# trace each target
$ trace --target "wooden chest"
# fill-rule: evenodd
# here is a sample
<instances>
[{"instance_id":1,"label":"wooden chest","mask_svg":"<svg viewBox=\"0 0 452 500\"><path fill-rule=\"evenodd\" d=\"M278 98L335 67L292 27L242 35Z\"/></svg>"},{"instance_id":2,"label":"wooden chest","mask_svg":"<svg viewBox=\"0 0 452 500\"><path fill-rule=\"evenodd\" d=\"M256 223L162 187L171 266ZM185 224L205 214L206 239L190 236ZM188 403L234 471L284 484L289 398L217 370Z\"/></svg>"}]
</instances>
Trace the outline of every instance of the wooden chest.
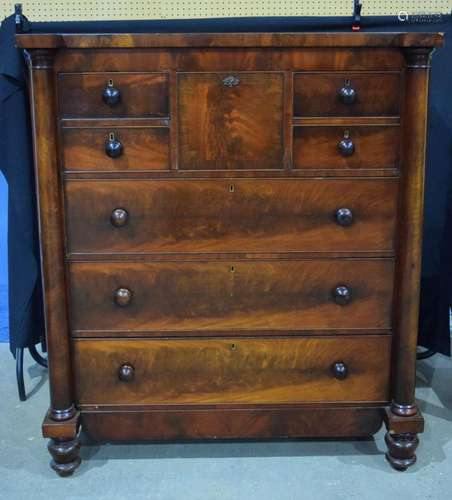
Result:
<instances>
[{"instance_id":1,"label":"wooden chest","mask_svg":"<svg viewBox=\"0 0 452 500\"><path fill-rule=\"evenodd\" d=\"M430 53L442 40L442 34L220 33L214 34L18 35L18 44L30 53L31 87L50 374L51 404L43 426L56 472L69 475L79 464L79 426L98 441L206 438L351 437L372 435L386 422L387 459L400 471L415 462L415 449L424 423L414 401L426 115Z\"/></svg>"}]
</instances>

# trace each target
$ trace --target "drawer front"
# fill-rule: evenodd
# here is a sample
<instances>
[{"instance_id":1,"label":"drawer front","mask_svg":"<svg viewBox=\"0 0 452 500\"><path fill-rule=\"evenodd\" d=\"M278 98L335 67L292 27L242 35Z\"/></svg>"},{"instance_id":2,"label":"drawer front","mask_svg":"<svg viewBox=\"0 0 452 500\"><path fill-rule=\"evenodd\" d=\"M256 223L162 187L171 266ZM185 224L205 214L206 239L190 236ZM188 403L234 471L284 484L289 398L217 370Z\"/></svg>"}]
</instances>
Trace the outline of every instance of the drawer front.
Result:
<instances>
[{"instance_id":1,"label":"drawer front","mask_svg":"<svg viewBox=\"0 0 452 500\"><path fill-rule=\"evenodd\" d=\"M397 202L397 178L364 180L248 179L214 180L111 180L107 181L73 180L65 184L69 251L75 253L108 252L128 253L177 252L252 252L330 251L339 252L368 251L392 251ZM342 208L348 209L352 217L350 226L338 221L338 210ZM111 221L117 208L128 214L119 227Z\"/></svg>"},{"instance_id":2,"label":"drawer front","mask_svg":"<svg viewBox=\"0 0 452 500\"><path fill-rule=\"evenodd\" d=\"M165 127L129 128L112 127L110 128L63 128L62 132L64 169L68 171L131 171L164 170L169 168L169 129Z\"/></svg>"},{"instance_id":3,"label":"drawer front","mask_svg":"<svg viewBox=\"0 0 452 500\"><path fill-rule=\"evenodd\" d=\"M345 116L399 116L399 108L401 88L400 73L355 73L351 72L335 73L321 73L295 73L294 78L294 115L300 117Z\"/></svg>"},{"instance_id":4,"label":"drawer front","mask_svg":"<svg viewBox=\"0 0 452 500\"><path fill-rule=\"evenodd\" d=\"M325 168L330 169L356 169L358 174L359 169L381 169L398 168L399 164L400 136L400 128L395 126L298 126L294 127L293 160L294 168L305 169Z\"/></svg>"},{"instance_id":5,"label":"drawer front","mask_svg":"<svg viewBox=\"0 0 452 500\"><path fill-rule=\"evenodd\" d=\"M115 263L77 262L70 264L70 272L72 311L72 330L77 331L141 331L290 330L329 329L390 329L393 277L393 261L389 259L311 259L295 261L266 261L206 262L192 261L186 262Z\"/></svg>"},{"instance_id":6,"label":"drawer front","mask_svg":"<svg viewBox=\"0 0 452 500\"><path fill-rule=\"evenodd\" d=\"M169 94L168 83L168 77L166 73L124 73L116 72L106 73L63 73L59 75L58 83L59 103L60 114L64 118L91 117L167 117L169 113L169 107L168 98ZM110 90L110 104L104 95L106 89ZM116 97L111 97L112 89L120 93L115 93Z\"/></svg>"},{"instance_id":7,"label":"drawer front","mask_svg":"<svg viewBox=\"0 0 452 500\"><path fill-rule=\"evenodd\" d=\"M73 343L77 400L79 404L194 404L239 403L246 404L322 402L386 402L388 398L388 387L390 354L390 336L362 336L353 338L335 337L316 339L304 338L236 339L126 340L78 340Z\"/></svg>"},{"instance_id":8,"label":"drawer front","mask_svg":"<svg viewBox=\"0 0 452 500\"><path fill-rule=\"evenodd\" d=\"M284 73L261 72L231 73L182 73L178 74L179 168L189 170L248 169L283 169L283 117Z\"/></svg>"}]
</instances>

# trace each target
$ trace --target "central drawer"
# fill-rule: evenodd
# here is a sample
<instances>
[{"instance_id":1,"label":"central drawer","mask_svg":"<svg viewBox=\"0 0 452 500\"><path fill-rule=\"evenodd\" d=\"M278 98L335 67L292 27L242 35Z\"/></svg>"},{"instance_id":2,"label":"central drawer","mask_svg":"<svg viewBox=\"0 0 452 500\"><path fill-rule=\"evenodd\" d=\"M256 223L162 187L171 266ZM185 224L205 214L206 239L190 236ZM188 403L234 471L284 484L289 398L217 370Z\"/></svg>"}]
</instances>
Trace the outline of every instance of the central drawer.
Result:
<instances>
[{"instance_id":1,"label":"central drawer","mask_svg":"<svg viewBox=\"0 0 452 500\"><path fill-rule=\"evenodd\" d=\"M68 248L69 253L111 253L228 252L232 253L257 252L350 252L393 251L397 201L398 180L394 178L381 179L289 179L135 180L68 180L65 186Z\"/></svg>"},{"instance_id":2,"label":"central drawer","mask_svg":"<svg viewBox=\"0 0 452 500\"><path fill-rule=\"evenodd\" d=\"M284 120L284 72L253 72L223 73L200 72L198 73L179 73L177 80L179 169L186 170L262 169L279 169L283 168L284 144L283 138Z\"/></svg>"},{"instance_id":3,"label":"central drawer","mask_svg":"<svg viewBox=\"0 0 452 500\"><path fill-rule=\"evenodd\" d=\"M261 404L316 402L387 402L390 359L390 336L363 336L351 338L334 337L318 339L298 338L251 339L247 338L225 339L137 340L78 340L73 343L74 368L78 405L134 404L216 404L227 403Z\"/></svg>"},{"instance_id":4,"label":"central drawer","mask_svg":"<svg viewBox=\"0 0 452 500\"><path fill-rule=\"evenodd\" d=\"M234 262L210 261L191 261L132 263L73 262L70 266L70 274L72 310L71 319L73 331L98 331L115 332L121 336L123 332L196 331L237 331L335 329L390 329L393 280L393 259L308 259L296 261L256 261L246 260Z\"/></svg>"}]
</instances>

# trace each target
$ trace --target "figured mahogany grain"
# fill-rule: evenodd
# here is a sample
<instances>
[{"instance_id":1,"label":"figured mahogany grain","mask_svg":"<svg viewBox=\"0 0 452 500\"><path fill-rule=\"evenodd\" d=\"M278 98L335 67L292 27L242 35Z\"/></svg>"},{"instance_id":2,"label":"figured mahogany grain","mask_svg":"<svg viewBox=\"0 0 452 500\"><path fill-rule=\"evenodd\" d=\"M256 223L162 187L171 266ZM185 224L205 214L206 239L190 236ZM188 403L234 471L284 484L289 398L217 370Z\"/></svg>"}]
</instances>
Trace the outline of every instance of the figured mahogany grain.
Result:
<instances>
[{"instance_id":1,"label":"figured mahogany grain","mask_svg":"<svg viewBox=\"0 0 452 500\"><path fill-rule=\"evenodd\" d=\"M364 336L364 337L311 339L301 338L246 339L242 338L219 339L137 340L77 340L73 342L77 400L79 404L125 404L152 403L156 404L279 403L317 401L387 401L387 383L389 375L390 347L390 336ZM125 363L129 363L134 367L135 376L132 382L122 382L118 377L118 368ZM339 360L347 364L350 373L346 379L339 380L333 376L332 365Z\"/></svg>"},{"instance_id":2,"label":"figured mahogany grain","mask_svg":"<svg viewBox=\"0 0 452 500\"><path fill-rule=\"evenodd\" d=\"M294 115L299 117L342 116L397 116L399 112L401 85L401 79L399 72L389 73L376 72L372 73L346 72L324 73L307 73L294 73ZM351 104L345 104L338 97L340 90L348 79L356 94L356 100Z\"/></svg>"},{"instance_id":3,"label":"figured mahogany grain","mask_svg":"<svg viewBox=\"0 0 452 500\"><path fill-rule=\"evenodd\" d=\"M327 47L335 48L350 47L392 47L396 48L413 46L418 47L442 46L444 38L444 33L420 32L382 32L372 33L294 32L232 33L185 33L114 33L110 34L96 33L61 33L19 34L15 36L19 47L38 48L102 48L191 47Z\"/></svg>"},{"instance_id":4,"label":"figured mahogany grain","mask_svg":"<svg viewBox=\"0 0 452 500\"><path fill-rule=\"evenodd\" d=\"M119 410L83 411L84 430L93 440L106 441L116 440L123 441L176 439L177 440L191 439L257 438L318 437L346 437L371 436L380 429L382 421L382 411L378 408L356 407L298 407L247 409L223 409L201 410L190 408L175 410L136 410L129 406Z\"/></svg>"},{"instance_id":5,"label":"figured mahogany grain","mask_svg":"<svg viewBox=\"0 0 452 500\"><path fill-rule=\"evenodd\" d=\"M396 215L398 180L393 178L383 179L321 179L254 179L141 180L68 180L65 185L67 214L68 250L72 253L89 253L222 252L281 252L338 251L342 252L392 250ZM354 223L348 227L340 227L335 220L336 209L348 207L354 213ZM110 222L111 212L117 208L124 208L129 214L128 224L120 228L113 227Z\"/></svg>"},{"instance_id":6,"label":"figured mahogany grain","mask_svg":"<svg viewBox=\"0 0 452 500\"><path fill-rule=\"evenodd\" d=\"M202 73L179 73L177 83L179 168L191 170L242 169L267 169L283 167L283 107L284 73L252 73L248 72L216 73L204 72ZM233 78L232 86L225 85L227 78Z\"/></svg>"},{"instance_id":7,"label":"figured mahogany grain","mask_svg":"<svg viewBox=\"0 0 452 500\"><path fill-rule=\"evenodd\" d=\"M145 49L124 48L120 50L96 48L89 50L71 49L65 50L61 57L56 56L55 66L58 72L114 72L118 71L129 72L141 72L169 70L177 72L214 71L230 72L235 71L382 71L400 71L404 62L401 50L388 48L339 48L304 47L300 46L293 48L261 48L257 47L247 48L206 48L202 50L185 48Z\"/></svg>"},{"instance_id":8,"label":"figured mahogany grain","mask_svg":"<svg viewBox=\"0 0 452 500\"><path fill-rule=\"evenodd\" d=\"M169 143L169 130L165 127L122 127L117 125L109 127L99 128L78 128L74 127L62 129L63 168L68 171L133 171L164 170L170 167ZM116 158L110 158L105 151L106 144L112 132L116 140L120 141L123 147L123 154Z\"/></svg>"},{"instance_id":9,"label":"figured mahogany grain","mask_svg":"<svg viewBox=\"0 0 452 500\"><path fill-rule=\"evenodd\" d=\"M168 116L169 111L168 96L168 76L165 72L145 73L91 72L93 73L60 73L58 77L59 109L61 116L65 118L84 117L147 117L151 116L160 117ZM103 102L102 97L103 92L110 79L121 92L121 100L117 105L110 106Z\"/></svg>"},{"instance_id":10,"label":"figured mahogany grain","mask_svg":"<svg viewBox=\"0 0 452 500\"><path fill-rule=\"evenodd\" d=\"M400 469L414 463L414 450L423 424L414 399L422 230L422 214L429 61L432 48L443 45L443 33L355 33L226 33L20 34L16 43L30 52L34 146L39 202L51 407L42 430L54 440L50 446L54 469L65 475L78 466L78 403L83 427L97 439L137 439L344 436L370 435L378 429L385 409L390 462ZM123 130L136 127L116 168L103 161L97 130L112 128L124 139ZM138 130L153 127L169 127L170 170L166 153L153 151L152 141ZM333 147L344 127L350 128L356 149L352 158L338 160ZM121 105L104 105L101 95L110 78L121 91ZM337 100L337 91L346 80L357 90L357 100L347 108ZM353 298L348 305L336 305L331 291L339 285L351 288ZM338 208L352 209L353 223L348 227L338 226L333 216ZM222 75L239 77L240 83L219 91Z\"/></svg>"},{"instance_id":11,"label":"figured mahogany grain","mask_svg":"<svg viewBox=\"0 0 452 500\"><path fill-rule=\"evenodd\" d=\"M360 169L366 169L370 168L383 169L398 168L399 164L400 138L400 128L396 126L329 126L294 126L293 168L304 169L334 168L339 169L356 169L358 176ZM338 144L344 137L346 130L355 147L355 152L350 156L343 156L339 150Z\"/></svg>"},{"instance_id":12,"label":"figured mahogany grain","mask_svg":"<svg viewBox=\"0 0 452 500\"><path fill-rule=\"evenodd\" d=\"M395 285L395 312L394 321L395 333L394 344L395 348L394 359L393 399L396 404L408 407L411 413L416 413L415 387L416 383L416 350L418 335L420 284L422 257L422 236L424 205L425 160L428 106L428 92L431 50L427 49L414 48L404 51L406 60L405 89L403 106L402 159L402 169L398 226L397 233L397 271Z\"/></svg>"},{"instance_id":13,"label":"figured mahogany grain","mask_svg":"<svg viewBox=\"0 0 452 500\"><path fill-rule=\"evenodd\" d=\"M393 264L391 259L313 259L296 261L166 262L130 263L75 262L70 265L70 272L73 330L106 330L110 331L133 330L147 331L198 330L285 330L360 328L389 328L391 323ZM336 305L332 291L339 285L347 285L352 291L353 298L347 306ZM113 298L117 288L125 288L131 291L132 299L126 307L119 307Z\"/></svg>"},{"instance_id":14,"label":"figured mahogany grain","mask_svg":"<svg viewBox=\"0 0 452 500\"><path fill-rule=\"evenodd\" d=\"M46 345L49 356L48 360L50 395L51 402L50 413L54 420L68 420L76 415L72 390L72 373L70 353L70 338L68 317L70 306L66 292L66 265L64 251L64 214L62 204L62 184L59 177L57 152L55 146L57 142L55 91L53 73L54 50L35 50L31 55L30 89L31 93L31 113L33 129L34 161L39 217L40 260L44 297L44 309L46 333Z\"/></svg>"}]
</instances>

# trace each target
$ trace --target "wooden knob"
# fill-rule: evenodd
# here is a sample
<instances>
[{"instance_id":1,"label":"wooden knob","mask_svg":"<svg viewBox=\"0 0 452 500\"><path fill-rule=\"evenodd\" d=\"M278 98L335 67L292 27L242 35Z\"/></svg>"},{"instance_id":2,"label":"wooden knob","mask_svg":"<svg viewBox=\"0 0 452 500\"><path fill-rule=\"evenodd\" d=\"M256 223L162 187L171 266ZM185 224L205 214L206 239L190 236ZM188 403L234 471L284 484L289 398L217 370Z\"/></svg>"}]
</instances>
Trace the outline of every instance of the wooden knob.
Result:
<instances>
[{"instance_id":1,"label":"wooden knob","mask_svg":"<svg viewBox=\"0 0 452 500\"><path fill-rule=\"evenodd\" d=\"M345 137L339 141L338 145L338 149L340 154L345 157L351 156L354 154L355 150L355 146L352 140L348 137L343 136Z\"/></svg>"},{"instance_id":2,"label":"wooden knob","mask_svg":"<svg viewBox=\"0 0 452 500\"><path fill-rule=\"evenodd\" d=\"M347 378L348 374L348 369L347 365L343 362L341 361L337 361L339 362L335 362L332 366L332 369L334 377L339 380L343 380Z\"/></svg>"},{"instance_id":3,"label":"wooden knob","mask_svg":"<svg viewBox=\"0 0 452 500\"><path fill-rule=\"evenodd\" d=\"M352 294L350 288L344 285L338 285L333 291L333 295L335 302L339 305L346 305L351 302Z\"/></svg>"},{"instance_id":4,"label":"wooden knob","mask_svg":"<svg viewBox=\"0 0 452 500\"><path fill-rule=\"evenodd\" d=\"M135 374L135 370L133 366L128 363L124 363L126 364L121 365L118 371L118 377L120 381L125 382L132 382L134 379Z\"/></svg>"},{"instance_id":5,"label":"wooden knob","mask_svg":"<svg viewBox=\"0 0 452 500\"><path fill-rule=\"evenodd\" d=\"M120 157L123 153L124 148L123 147L122 143L115 137L115 134L111 133L110 132L109 138L106 143L105 147L105 151L107 155L111 158L116 158Z\"/></svg>"},{"instance_id":6,"label":"wooden knob","mask_svg":"<svg viewBox=\"0 0 452 500\"><path fill-rule=\"evenodd\" d=\"M128 306L131 301L132 297L132 293L129 289L121 287L116 290L114 294L114 300L117 305L123 307Z\"/></svg>"},{"instance_id":7,"label":"wooden knob","mask_svg":"<svg viewBox=\"0 0 452 500\"><path fill-rule=\"evenodd\" d=\"M337 224L344 227L349 226L352 224L353 220L353 214L351 210L347 208L339 208L336 212L335 216Z\"/></svg>"},{"instance_id":8,"label":"wooden knob","mask_svg":"<svg viewBox=\"0 0 452 500\"><path fill-rule=\"evenodd\" d=\"M356 91L352 86L350 80L345 80L343 87L339 90L338 95L338 96L340 100L343 104L349 105L353 104L356 100L357 96L357 92Z\"/></svg>"},{"instance_id":9,"label":"wooden knob","mask_svg":"<svg viewBox=\"0 0 452 500\"><path fill-rule=\"evenodd\" d=\"M119 89L115 87L113 82L114 81L110 80L109 81L103 92L102 97L104 103L112 107L118 104L121 100L121 93Z\"/></svg>"},{"instance_id":10,"label":"wooden knob","mask_svg":"<svg viewBox=\"0 0 452 500\"><path fill-rule=\"evenodd\" d=\"M129 215L127 211L125 209L119 208L115 208L117 209L114 209L111 215L111 222L113 226L117 227L121 227L125 225L127 223Z\"/></svg>"}]
</instances>

